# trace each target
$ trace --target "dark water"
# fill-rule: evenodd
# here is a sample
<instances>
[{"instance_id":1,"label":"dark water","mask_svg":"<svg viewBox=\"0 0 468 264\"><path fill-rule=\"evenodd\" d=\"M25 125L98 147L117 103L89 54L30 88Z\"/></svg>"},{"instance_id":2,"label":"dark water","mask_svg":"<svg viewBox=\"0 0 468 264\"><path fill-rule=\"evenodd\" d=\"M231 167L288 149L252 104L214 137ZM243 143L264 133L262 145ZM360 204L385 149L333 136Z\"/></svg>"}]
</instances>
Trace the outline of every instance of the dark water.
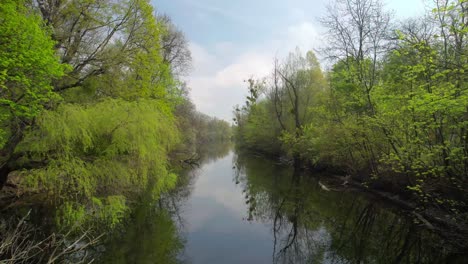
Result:
<instances>
[{"instance_id":1,"label":"dark water","mask_svg":"<svg viewBox=\"0 0 468 264\"><path fill-rule=\"evenodd\" d=\"M236 154L223 146L205 157L202 167L183 173L181 187L173 194L155 203L143 204L136 210L134 219L123 232L123 238L114 240L106 249L107 255L99 262L108 263L269 263L465 263L463 257L457 256L447 243L437 236L426 231L405 213L371 198L354 192L323 191L317 184L317 175L303 175L294 169L276 164L272 161L246 154Z\"/></svg>"}]
</instances>

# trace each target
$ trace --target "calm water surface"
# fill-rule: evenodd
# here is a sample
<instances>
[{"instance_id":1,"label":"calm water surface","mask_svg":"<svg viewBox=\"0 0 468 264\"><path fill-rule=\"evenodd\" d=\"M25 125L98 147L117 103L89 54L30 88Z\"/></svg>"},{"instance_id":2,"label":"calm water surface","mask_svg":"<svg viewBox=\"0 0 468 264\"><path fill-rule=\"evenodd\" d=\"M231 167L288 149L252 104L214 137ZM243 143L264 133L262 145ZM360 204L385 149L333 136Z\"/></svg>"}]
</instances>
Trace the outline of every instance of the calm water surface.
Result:
<instances>
[{"instance_id":1,"label":"calm water surface","mask_svg":"<svg viewBox=\"0 0 468 264\"><path fill-rule=\"evenodd\" d=\"M464 258L456 254L439 237L424 230L404 213L369 197L353 192L324 192L317 184L317 175L303 175L289 167L279 165L270 160L245 154L237 154L227 148L218 149L204 158L203 165L182 175L183 182L179 190L155 204L145 204L138 208L122 239L113 241L107 248L108 253L102 262L107 263L192 263L196 264L217 263L427 263L464 263Z\"/></svg>"}]
</instances>

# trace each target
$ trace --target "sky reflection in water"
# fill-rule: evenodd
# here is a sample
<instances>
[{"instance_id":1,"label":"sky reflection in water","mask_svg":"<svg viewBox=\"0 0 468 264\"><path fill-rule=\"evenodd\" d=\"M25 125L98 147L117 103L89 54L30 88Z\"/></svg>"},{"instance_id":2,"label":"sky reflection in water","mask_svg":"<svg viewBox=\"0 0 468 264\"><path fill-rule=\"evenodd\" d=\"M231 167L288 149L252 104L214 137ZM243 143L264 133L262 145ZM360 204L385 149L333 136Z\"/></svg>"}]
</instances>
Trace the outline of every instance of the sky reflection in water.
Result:
<instances>
[{"instance_id":1,"label":"sky reflection in water","mask_svg":"<svg viewBox=\"0 0 468 264\"><path fill-rule=\"evenodd\" d=\"M327 192L318 187L317 178L321 175L313 175L296 171L290 167L280 166L271 160L231 151L228 147L210 147L202 157L202 166L180 176L185 181L173 195L166 197L157 203L142 203L134 212L133 219L126 228L121 239L116 239L108 246L106 255L100 263L191 263L195 264L268 263L463 263L463 256L458 255L439 237L424 230L397 208L391 207L371 197L355 192Z\"/></svg>"}]
</instances>

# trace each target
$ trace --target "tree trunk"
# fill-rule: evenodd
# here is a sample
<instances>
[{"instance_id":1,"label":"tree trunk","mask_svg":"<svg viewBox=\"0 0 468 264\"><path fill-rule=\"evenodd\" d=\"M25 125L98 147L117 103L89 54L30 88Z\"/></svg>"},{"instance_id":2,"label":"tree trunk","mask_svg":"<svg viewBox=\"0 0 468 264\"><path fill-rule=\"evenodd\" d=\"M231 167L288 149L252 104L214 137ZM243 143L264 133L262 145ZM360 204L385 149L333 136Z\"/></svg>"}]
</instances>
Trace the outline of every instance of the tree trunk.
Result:
<instances>
[{"instance_id":1,"label":"tree trunk","mask_svg":"<svg viewBox=\"0 0 468 264\"><path fill-rule=\"evenodd\" d=\"M17 146L22 140L24 135L23 131L26 126L24 124L19 126L16 132L9 140L5 146L0 152L0 155L2 162L0 169L0 190L2 190L4 185L7 183L9 173L15 169L10 164L17 158L14 154L15 150Z\"/></svg>"},{"instance_id":2,"label":"tree trunk","mask_svg":"<svg viewBox=\"0 0 468 264\"><path fill-rule=\"evenodd\" d=\"M6 164L0 168L0 190L2 190L6 183L7 182L9 173L13 170L11 168L8 164L8 163Z\"/></svg>"}]
</instances>

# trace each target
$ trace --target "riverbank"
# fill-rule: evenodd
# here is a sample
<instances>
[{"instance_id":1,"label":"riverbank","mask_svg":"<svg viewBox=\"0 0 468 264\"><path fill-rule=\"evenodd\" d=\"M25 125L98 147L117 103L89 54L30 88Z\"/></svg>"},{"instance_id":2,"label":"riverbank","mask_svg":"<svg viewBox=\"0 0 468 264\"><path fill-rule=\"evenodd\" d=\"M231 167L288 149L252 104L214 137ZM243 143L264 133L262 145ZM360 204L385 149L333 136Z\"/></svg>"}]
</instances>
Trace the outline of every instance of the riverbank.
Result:
<instances>
[{"instance_id":1,"label":"riverbank","mask_svg":"<svg viewBox=\"0 0 468 264\"><path fill-rule=\"evenodd\" d=\"M417 223L401 208L368 193L356 190L351 186L341 191L324 191L318 183L329 184L332 189L336 186L322 179L331 179L328 175L316 173L312 178L307 170L297 170L276 160L236 150L213 156L200 162L200 167L187 171L189 183L173 196L164 198L172 213L172 224L166 220L156 223L150 212L155 210L150 206L143 206L148 213L140 213L122 235L122 240L112 241L112 251L108 253L108 263L114 263L117 258L123 263L134 263L134 260L157 259L157 252L162 252L164 243L157 239L157 233L166 230L163 235L170 244L177 237L184 241L176 259L163 259L169 263L239 263L331 263L463 263L463 256L443 238ZM140 221L142 215L149 215L146 220ZM133 243L137 236L141 243Z\"/></svg>"},{"instance_id":2,"label":"riverbank","mask_svg":"<svg viewBox=\"0 0 468 264\"><path fill-rule=\"evenodd\" d=\"M318 164L313 164L308 160L300 162L300 169L310 177L315 178L322 183L324 188L329 191L336 192L349 192L364 193L387 203L391 206L396 206L402 210L419 225L431 231L436 233L445 239L461 253L468 251L468 221L467 212L445 210L432 204L420 200L418 196L408 190L405 186L401 187L395 185L390 188L385 188L385 182L379 182L379 178L385 177L372 177L368 172L362 171L357 178L355 174L351 175L345 168L341 168ZM264 157L283 165L288 166L294 166L294 160L286 155L277 153L273 153L261 150L249 148L243 146L237 151L243 151L258 156Z\"/></svg>"},{"instance_id":3,"label":"riverbank","mask_svg":"<svg viewBox=\"0 0 468 264\"><path fill-rule=\"evenodd\" d=\"M460 253L467 252L468 250L468 220L462 215L448 215L445 211L432 207L421 207L421 204L418 204L416 200L407 199L397 194L370 188L357 181L347 178L346 180L346 185L343 185L344 181L342 176L338 176L333 174L330 174L325 177L320 178L330 190L339 192L342 191L361 192L380 199L385 202L404 210L408 216L412 218L417 224L431 231L435 232L446 240L458 249Z\"/></svg>"},{"instance_id":4,"label":"riverbank","mask_svg":"<svg viewBox=\"0 0 468 264\"><path fill-rule=\"evenodd\" d=\"M194 263L280 263L289 259L295 263L325 262L378 263L463 263L466 252L452 244L455 236L440 234L438 225L431 223L436 228L432 231L412 214L412 210L382 197L352 182L344 186L342 177L322 172L314 172L308 169L296 170L284 160L237 150L232 151L229 145L222 144L208 148L198 156L200 167L188 167L177 171L179 179L175 189L165 194L158 200L151 199L151 191L130 205L132 209L119 228L85 251L101 263L143 263L150 260L177 264L187 261ZM10 208L21 211L33 209L23 202L23 208ZM42 228L50 219L41 217ZM328 191L323 189L321 185L327 186ZM38 213L37 208L30 213Z\"/></svg>"},{"instance_id":5,"label":"riverbank","mask_svg":"<svg viewBox=\"0 0 468 264\"><path fill-rule=\"evenodd\" d=\"M254 220L256 212L265 210L264 206L258 206L268 200L272 205L273 214L269 215L274 229L279 228L285 232L284 236L291 235L284 246L310 242L303 237L313 237L314 231L325 225L326 230L331 231L333 254L346 255L346 259L352 263L462 263L466 252L461 249L449 244L451 240L446 238L414 221L414 217L408 212L395 204L374 195L351 186L345 187L340 176L332 185L330 174L314 172L307 170L296 170L290 165L281 165L282 161L275 159L266 159L261 156L238 152L239 178L242 186L247 186L248 201L252 205ZM424 258L436 252L452 256L444 260L436 256ZM320 182L328 186L331 191L326 191L320 186ZM283 226L281 219L287 218L290 225ZM299 241L291 241L297 227L297 235ZM367 256L370 252L386 258L373 257ZM248 177L247 185L242 185L243 177ZM269 190L270 196L265 197L265 190ZM317 248L316 244L312 243L308 247ZM423 246L425 239L428 243L427 247ZM293 245L287 249L295 250ZM311 249L303 250L310 253ZM263 188L256 187L261 184ZM280 252L282 247L278 246Z\"/></svg>"},{"instance_id":6,"label":"riverbank","mask_svg":"<svg viewBox=\"0 0 468 264\"><path fill-rule=\"evenodd\" d=\"M151 221L161 221L153 232L155 237L166 234L164 229L169 228L175 229L171 219L174 211L171 200L180 193L190 184L191 178L186 172L197 169L198 164L227 154L230 148L230 142L213 140L202 144L183 145L171 153L167 168L173 175L177 175L177 181L170 189L160 190L155 194L153 186L142 189L122 190L121 194L126 196L124 212L118 216L118 221L113 223L101 219L101 212L97 212L95 206L84 203L86 221L81 221L80 215L71 214L69 225L61 225L62 208L67 203L53 202L45 190L30 188L22 182L22 175L17 172L11 173L7 183L0 193L0 258L11 264L27 259L33 262L58 257L52 263L59 263L72 260L72 263L85 262L100 259L113 247L112 243L129 234L125 230L136 220L144 222L150 227ZM180 249L181 240L174 234L168 235L165 239L157 238L157 243L172 243ZM160 259L170 259L175 256L167 250L168 255ZM68 250L66 243L76 243L72 250ZM196 164L188 164L183 161L191 158ZM133 235L140 236L136 229ZM18 243L28 240L25 245ZM50 240L57 237L55 242Z\"/></svg>"}]
</instances>

